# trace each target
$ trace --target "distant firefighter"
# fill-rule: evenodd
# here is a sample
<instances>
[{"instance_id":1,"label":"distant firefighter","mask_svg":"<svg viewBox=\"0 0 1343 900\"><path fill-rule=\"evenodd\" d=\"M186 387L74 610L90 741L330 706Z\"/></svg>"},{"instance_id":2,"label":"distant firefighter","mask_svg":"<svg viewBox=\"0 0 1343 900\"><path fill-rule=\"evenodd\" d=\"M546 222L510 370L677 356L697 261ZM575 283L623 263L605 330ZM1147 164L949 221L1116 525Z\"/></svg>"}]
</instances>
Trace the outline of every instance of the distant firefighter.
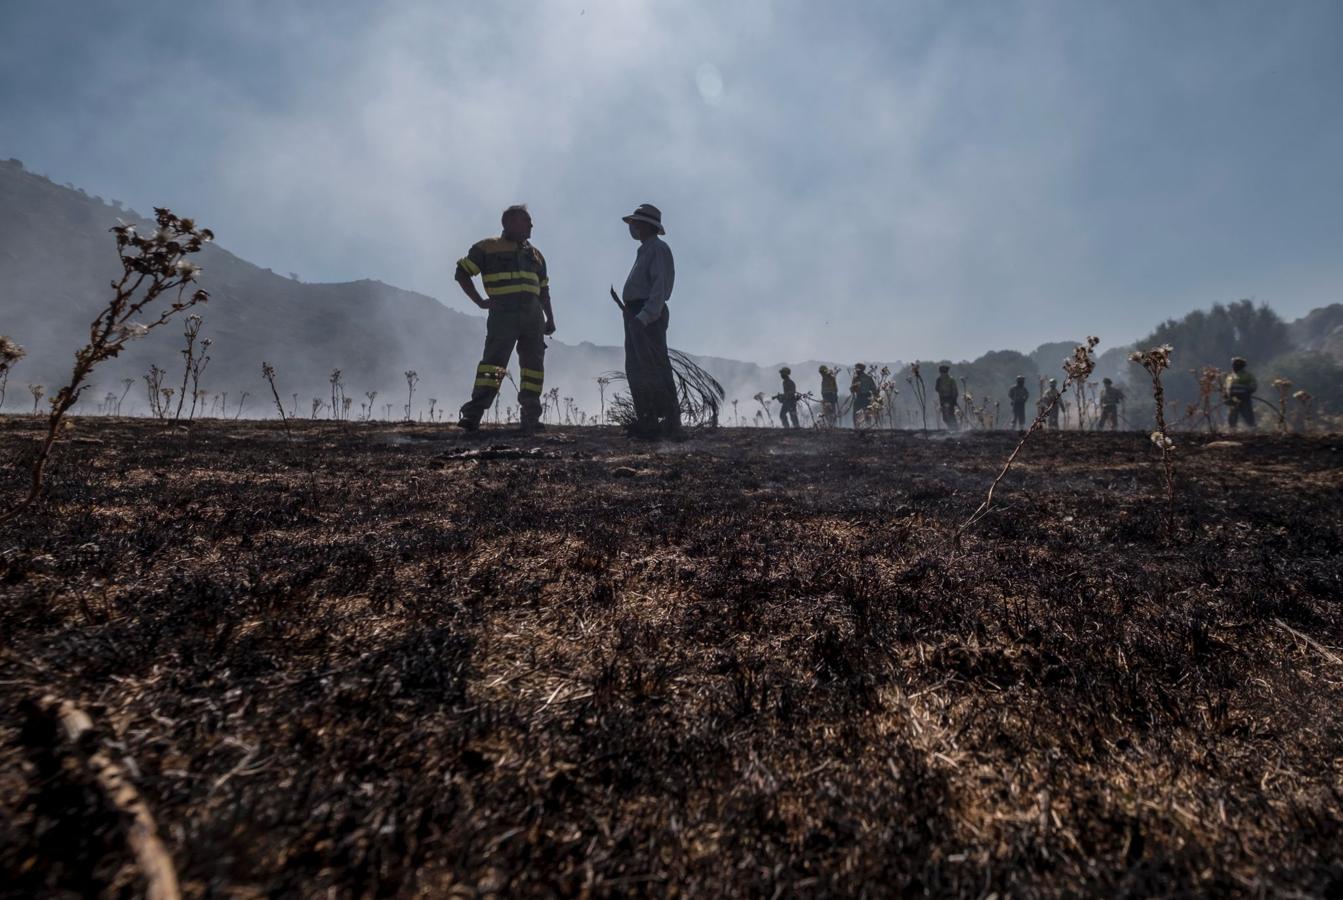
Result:
<instances>
[{"instance_id":1,"label":"distant firefighter","mask_svg":"<svg viewBox=\"0 0 1343 900\"><path fill-rule=\"evenodd\" d=\"M782 380L782 392L774 396L780 403L780 415L781 423L784 428L800 428L797 413L798 395L795 382L790 378L791 372L789 367L784 367L779 370L779 374Z\"/></svg>"},{"instance_id":2,"label":"distant firefighter","mask_svg":"<svg viewBox=\"0 0 1343 900\"><path fill-rule=\"evenodd\" d=\"M1231 362L1233 371L1226 376L1223 388L1223 399L1229 410L1228 421L1230 429L1235 431L1242 420L1249 429L1257 428L1252 404L1253 396L1257 389L1257 382L1253 374L1248 371L1246 359L1239 357L1234 357Z\"/></svg>"},{"instance_id":3,"label":"distant firefighter","mask_svg":"<svg viewBox=\"0 0 1343 900\"><path fill-rule=\"evenodd\" d=\"M958 422L957 413L960 391L957 382L949 373L949 365L940 365L938 369L939 375L934 385L944 423L948 431L954 432L958 430Z\"/></svg>"},{"instance_id":4,"label":"distant firefighter","mask_svg":"<svg viewBox=\"0 0 1343 900\"><path fill-rule=\"evenodd\" d=\"M1008 390L1008 396L1012 409L1012 427L1020 430L1026 427L1026 417L1025 412L1026 404L1029 398L1029 392L1025 382L1025 376L1018 375L1015 384Z\"/></svg>"},{"instance_id":5,"label":"distant firefighter","mask_svg":"<svg viewBox=\"0 0 1343 900\"><path fill-rule=\"evenodd\" d=\"M835 373L825 365L821 365L818 370L821 377L822 421L828 427L833 427L836 423L838 407L838 388Z\"/></svg>"},{"instance_id":6,"label":"distant firefighter","mask_svg":"<svg viewBox=\"0 0 1343 900\"><path fill-rule=\"evenodd\" d=\"M873 378L866 371L865 363L855 363L854 368L854 373L850 386L850 391L852 395L853 417L853 424L855 428L859 427L877 391L877 386Z\"/></svg>"},{"instance_id":7,"label":"distant firefighter","mask_svg":"<svg viewBox=\"0 0 1343 900\"><path fill-rule=\"evenodd\" d=\"M460 408L459 426L470 431L476 430L484 413L490 408L506 375L508 363L516 345L520 369L518 400L523 430L542 430L540 419L544 372L545 336L555 332L546 264L540 252L528 242L534 225L526 206L511 206L502 214L503 235L478 241L458 263L455 278L462 290L477 306L488 311L485 345L470 400ZM482 299L472 279L481 275L488 300Z\"/></svg>"},{"instance_id":8,"label":"distant firefighter","mask_svg":"<svg viewBox=\"0 0 1343 900\"><path fill-rule=\"evenodd\" d=\"M1061 394L1057 386L1057 378L1049 378L1048 387L1038 401L1038 407L1042 410L1047 410L1046 419L1047 428L1058 430L1059 426L1059 419L1062 403Z\"/></svg>"},{"instance_id":9,"label":"distant firefighter","mask_svg":"<svg viewBox=\"0 0 1343 900\"><path fill-rule=\"evenodd\" d=\"M1125 399L1122 389L1115 387L1112 382L1112 378L1103 378L1103 386L1100 397L1101 416L1097 427L1100 431L1105 429L1107 421L1110 425L1110 430L1114 431L1118 430L1118 407Z\"/></svg>"}]
</instances>

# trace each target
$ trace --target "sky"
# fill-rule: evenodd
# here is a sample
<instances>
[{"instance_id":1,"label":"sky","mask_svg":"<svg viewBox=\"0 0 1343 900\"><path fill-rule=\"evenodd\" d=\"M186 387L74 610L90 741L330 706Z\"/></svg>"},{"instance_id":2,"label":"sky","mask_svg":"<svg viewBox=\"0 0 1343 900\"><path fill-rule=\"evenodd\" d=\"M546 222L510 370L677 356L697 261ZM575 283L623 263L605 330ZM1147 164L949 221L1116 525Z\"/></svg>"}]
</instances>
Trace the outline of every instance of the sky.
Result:
<instances>
[{"instance_id":1,"label":"sky","mask_svg":"<svg viewBox=\"0 0 1343 900\"><path fill-rule=\"evenodd\" d=\"M457 261L475 240L497 233L503 207L525 201L535 220L534 242L547 257L561 341L620 344L622 328L606 289L623 283L636 248L620 218L644 201L660 206L677 264L670 343L692 352L749 360L966 358L1096 333L1106 346L1135 341L1166 317L1249 296L1291 318L1343 298L1343 3L1332 0L1182 2L801 0L577 0L461 2L454 0L235 0L215 2L8 0L0 4L0 157L142 211L164 204L213 228L227 250L303 281L384 280L474 312L451 279Z\"/></svg>"}]
</instances>

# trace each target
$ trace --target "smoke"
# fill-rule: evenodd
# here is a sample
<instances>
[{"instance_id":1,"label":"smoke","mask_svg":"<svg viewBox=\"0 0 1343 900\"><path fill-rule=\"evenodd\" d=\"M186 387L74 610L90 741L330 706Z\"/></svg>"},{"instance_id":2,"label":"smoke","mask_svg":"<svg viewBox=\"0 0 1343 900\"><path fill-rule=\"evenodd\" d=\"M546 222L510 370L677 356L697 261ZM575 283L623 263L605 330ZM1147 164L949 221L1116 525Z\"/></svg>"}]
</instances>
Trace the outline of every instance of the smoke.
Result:
<instances>
[{"instance_id":1,"label":"smoke","mask_svg":"<svg viewBox=\"0 0 1343 900\"><path fill-rule=\"evenodd\" d=\"M673 343L690 352L760 360L961 356L970 348L1035 345L1049 334L1134 334L1169 311L1256 293L1291 313L1334 298L1319 294L1339 282L1343 213L1323 199L1343 192L1340 55L1333 52L1343 15L1336 3L1283 10L1229 3L1214 17L1195 7L1050 4L862 4L823 14L800 0L668 4L642 0L556 0L547 4L438 2L269 4L253 1L191 10L164 3L102 4L75 23L62 11L12 4L0 17L15 49L0 61L0 127L28 163L146 208L162 202L210 222L239 256L316 282L378 278L471 311L450 279L455 261L473 241L494 232L503 206L528 201L552 274L561 341L619 344L621 325L604 292L622 279L635 252L619 217L642 201L661 205L678 262ZM40 61L72 43L59 73Z\"/></svg>"}]
</instances>

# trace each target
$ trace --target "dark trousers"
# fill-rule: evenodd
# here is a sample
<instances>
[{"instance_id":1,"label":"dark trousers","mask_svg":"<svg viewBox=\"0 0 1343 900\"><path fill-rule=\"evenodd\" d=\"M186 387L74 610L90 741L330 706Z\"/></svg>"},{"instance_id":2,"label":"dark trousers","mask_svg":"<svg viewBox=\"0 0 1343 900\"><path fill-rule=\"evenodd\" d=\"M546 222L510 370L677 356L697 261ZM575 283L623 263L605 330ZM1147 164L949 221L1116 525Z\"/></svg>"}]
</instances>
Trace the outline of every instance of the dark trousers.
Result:
<instances>
[{"instance_id":1,"label":"dark trousers","mask_svg":"<svg viewBox=\"0 0 1343 900\"><path fill-rule=\"evenodd\" d=\"M681 427L679 398L668 352L667 341L669 309L664 305L660 318L646 326L636 318L646 300L627 301L624 317L626 361L626 376L636 416L635 427L644 430L676 431Z\"/></svg>"},{"instance_id":2,"label":"dark trousers","mask_svg":"<svg viewBox=\"0 0 1343 900\"><path fill-rule=\"evenodd\" d=\"M781 423L784 428L800 428L797 412L797 406L795 402L793 404L785 403L781 405L780 414Z\"/></svg>"},{"instance_id":3,"label":"dark trousers","mask_svg":"<svg viewBox=\"0 0 1343 900\"><path fill-rule=\"evenodd\" d=\"M953 432L958 431L959 425L956 413L957 411L957 405L955 401L940 400L940 404L942 417L947 430Z\"/></svg>"},{"instance_id":4,"label":"dark trousers","mask_svg":"<svg viewBox=\"0 0 1343 900\"><path fill-rule=\"evenodd\" d=\"M1251 398L1248 394L1241 397L1233 395L1229 405L1228 424L1231 429L1236 429L1242 421L1250 430L1256 428L1256 421Z\"/></svg>"},{"instance_id":5,"label":"dark trousers","mask_svg":"<svg viewBox=\"0 0 1343 900\"><path fill-rule=\"evenodd\" d=\"M1021 429L1025 428L1026 422L1025 401L1012 403L1012 414L1013 418L1012 425L1013 428Z\"/></svg>"},{"instance_id":6,"label":"dark trousers","mask_svg":"<svg viewBox=\"0 0 1343 900\"><path fill-rule=\"evenodd\" d=\"M1111 431L1116 431L1118 427L1118 417L1117 406L1106 405L1102 405L1100 421L1097 426L1097 430L1104 430L1108 421Z\"/></svg>"},{"instance_id":7,"label":"dark trousers","mask_svg":"<svg viewBox=\"0 0 1343 900\"><path fill-rule=\"evenodd\" d=\"M516 345L520 370L518 399L521 420L525 423L539 422L541 411L540 396L543 389L545 344L544 339L545 318L537 298L514 299L494 299L488 314L486 340L470 400L460 408L462 420L477 423L494 402L507 370L508 364Z\"/></svg>"},{"instance_id":8,"label":"dark trousers","mask_svg":"<svg viewBox=\"0 0 1343 900\"><path fill-rule=\"evenodd\" d=\"M870 406L872 399L872 394L858 393L853 395L853 408L852 412L853 420L853 428L859 428L864 424L867 416L866 410Z\"/></svg>"}]
</instances>

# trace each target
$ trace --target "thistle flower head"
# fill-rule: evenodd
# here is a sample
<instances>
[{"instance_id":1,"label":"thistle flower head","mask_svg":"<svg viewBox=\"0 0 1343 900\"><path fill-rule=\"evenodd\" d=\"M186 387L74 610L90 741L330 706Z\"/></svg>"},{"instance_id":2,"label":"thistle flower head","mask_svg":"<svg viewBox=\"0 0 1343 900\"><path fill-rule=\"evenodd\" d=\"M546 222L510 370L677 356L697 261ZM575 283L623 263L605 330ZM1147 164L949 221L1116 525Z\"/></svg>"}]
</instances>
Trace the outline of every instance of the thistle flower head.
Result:
<instances>
[{"instance_id":1,"label":"thistle flower head","mask_svg":"<svg viewBox=\"0 0 1343 900\"><path fill-rule=\"evenodd\" d=\"M1153 431L1150 436L1152 443L1165 452L1174 448L1174 443L1165 433L1158 431Z\"/></svg>"},{"instance_id":2,"label":"thistle flower head","mask_svg":"<svg viewBox=\"0 0 1343 900\"><path fill-rule=\"evenodd\" d=\"M1278 377L1271 382L1272 386L1282 392L1285 392L1292 387L1292 382L1286 378Z\"/></svg>"},{"instance_id":3,"label":"thistle flower head","mask_svg":"<svg viewBox=\"0 0 1343 900\"><path fill-rule=\"evenodd\" d=\"M149 328L146 324L132 322L124 325L119 328L119 334L124 339L130 339L142 337L148 333Z\"/></svg>"},{"instance_id":4,"label":"thistle flower head","mask_svg":"<svg viewBox=\"0 0 1343 900\"><path fill-rule=\"evenodd\" d=\"M182 280L187 282L195 280L198 275L202 271L200 266L186 259L181 259L176 262L174 266L174 271Z\"/></svg>"},{"instance_id":5,"label":"thistle flower head","mask_svg":"<svg viewBox=\"0 0 1343 900\"><path fill-rule=\"evenodd\" d=\"M19 345L7 336L0 335L0 362L6 366L15 362L22 358L26 355L26 351Z\"/></svg>"}]
</instances>

